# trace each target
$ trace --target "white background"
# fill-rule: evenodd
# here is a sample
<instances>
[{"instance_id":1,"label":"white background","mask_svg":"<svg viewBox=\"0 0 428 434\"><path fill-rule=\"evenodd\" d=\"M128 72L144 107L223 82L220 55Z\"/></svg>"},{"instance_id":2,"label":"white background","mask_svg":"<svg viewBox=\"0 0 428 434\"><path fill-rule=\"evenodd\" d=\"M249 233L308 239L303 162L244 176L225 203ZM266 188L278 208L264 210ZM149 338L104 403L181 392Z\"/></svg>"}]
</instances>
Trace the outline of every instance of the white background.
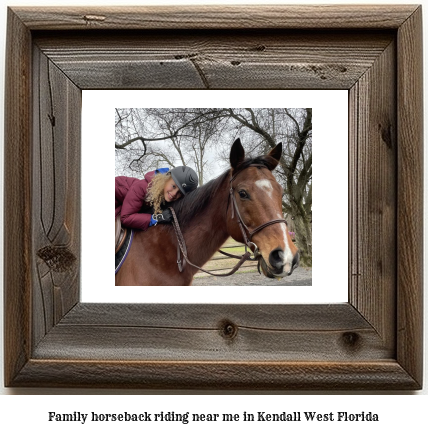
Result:
<instances>
[{"instance_id":1,"label":"white background","mask_svg":"<svg viewBox=\"0 0 428 434\"><path fill-rule=\"evenodd\" d=\"M346 431L350 433L373 432L400 432L412 430L423 430L426 426L427 391L428 375L425 368L425 387L423 391L407 395L403 393L395 393L385 396L381 393L368 392L368 394L346 393L340 395L332 393L295 394L285 391L264 395L260 393L255 396L246 396L233 392L225 395L223 392L209 391L201 396L195 396L190 392L180 391L185 396L177 395L177 391L169 391L166 397L163 392L155 392L154 396L146 396L145 391L114 391L62 389L9 389L1 388L3 381L1 371L0 378L0 425L3 432L23 429L57 433L59 431L76 433L80 429L89 432L116 432L124 429L128 432L159 432L159 426L104 424L100 426L92 425L79 425L75 423L62 423L58 426L47 422L47 411L70 413L75 411L88 412L102 412L145 411L153 412L173 410L178 411L229 413L268 411L276 412L287 411L314 411L325 412L350 411L354 412L369 411L380 413L380 423L352 423L342 424L324 423L292 425L286 424L219 425L215 424L203 426L204 432L235 432L243 429L247 432L258 432L262 429L266 429L273 433L280 432L311 432L315 430L329 433ZM0 76L4 79L4 47L6 23L6 4L39 6L44 5L110 5L124 3L117 0L106 0L44 1L40 0L24 1L9 0L0 6L0 32L1 36L0 59ZM144 1L126 0L125 4L168 4L261 3L249 0L226 2L212 0L194 1ZM201 426L196 424L179 426L173 424L173 429L182 432L201 432ZM377 0L364 2L353 0L352 3L374 3L378 4L405 3L412 4L416 2L402 0L398 2ZM339 1L322 1L311 0L297 2L303 4L348 3ZM0 105L0 142L3 147L3 105ZM428 30L426 8L424 14L424 28ZM3 101L3 82L0 88L0 100ZM0 336L3 336L3 322L0 321ZM427 85L423 100L427 101ZM424 43L425 59L428 44ZM288 3L270 0L269 3ZM43 395L39 397L29 396L34 394ZM89 394L106 395L93 397ZM427 304L425 300L425 312L427 312ZM1 352L0 359L2 364L3 356ZM161 427L169 428L169 424ZM425 117L428 110L424 109ZM0 249L4 248L1 241ZM119 398L117 394L125 395ZM1 258L4 253L0 250Z\"/></svg>"},{"instance_id":2,"label":"white background","mask_svg":"<svg viewBox=\"0 0 428 434\"><path fill-rule=\"evenodd\" d=\"M82 194L82 302L184 303L335 303L348 301L348 141L348 91L328 91L202 91L83 91ZM97 182L96 194L84 185L93 185L94 161L98 161L100 153L106 148L106 143L112 143L114 135L114 107L141 107L144 101L144 107L179 107L184 100L187 107L236 107L236 101L242 107L313 107L313 115L313 282L312 286L258 286L176 287L157 287L155 292L148 287L115 287L111 249L113 244L112 215L108 210L113 209L114 157L113 151L97 166L95 175ZM94 215L97 225L93 227ZM93 113L97 113L95 124ZM193 282L197 286L198 278Z\"/></svg>"}]
</instances>

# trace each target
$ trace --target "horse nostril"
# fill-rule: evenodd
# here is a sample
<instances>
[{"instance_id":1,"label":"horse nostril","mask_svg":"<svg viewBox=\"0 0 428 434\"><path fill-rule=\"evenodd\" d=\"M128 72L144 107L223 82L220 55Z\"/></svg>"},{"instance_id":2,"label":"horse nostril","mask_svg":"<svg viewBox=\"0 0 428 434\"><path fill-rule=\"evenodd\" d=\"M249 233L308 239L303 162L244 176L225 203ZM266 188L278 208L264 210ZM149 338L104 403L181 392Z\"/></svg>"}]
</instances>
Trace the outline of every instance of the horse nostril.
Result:
<instances>
[{"instance_id":1,"label":"horse nostril","mask_svg":"<svg viewBox=\"0 0 428 434\"><path fill-rule=\"evenodd\" d=\"M293 259L292 264L292 269L297 268L299 266L300 256L299 252L297 251Z\"/></svg>"},{"instance_id":2,"label":"horse nostril","mask_svg":"<svg viewBox=\"0 0 428 434\"><path fill-rule=\"evenodd\" d=\"M282 249L278 248L270 252L269 258L269 262L272 267L276 269L283 267L284 263L284 253Z\"/></svg>"},{"instance_id":3,"label":"horse nostril","mask_svg":"<svg viewBox=\"0 0 428 434\"><path fill-rule=\"evenodd\" d=\"M297 268L299 266L300 256L299 252L297 251L293 258L292 265L290 272L287 274L290 276L296 267Z\"/></svg>"}]
</instances>

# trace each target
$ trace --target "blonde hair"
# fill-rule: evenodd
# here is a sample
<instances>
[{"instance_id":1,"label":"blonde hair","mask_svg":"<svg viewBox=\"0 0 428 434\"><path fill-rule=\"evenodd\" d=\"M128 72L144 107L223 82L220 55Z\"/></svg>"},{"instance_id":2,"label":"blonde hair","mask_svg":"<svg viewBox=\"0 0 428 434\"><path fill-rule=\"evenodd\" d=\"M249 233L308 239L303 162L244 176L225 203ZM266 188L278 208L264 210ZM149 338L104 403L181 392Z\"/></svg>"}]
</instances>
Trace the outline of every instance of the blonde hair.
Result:
<instances>
[{"instance_id":1,"label":"blonde hair","mask_svg":"<svg viewBox=\"0 0 428 434\"><path fill-rule=\"evenodd\" d=\"M164 193L164 189L165 185L171 176L169 172L165 174L160 173L154 176L148 187L147 194L145 199L154 209L154 213L157 214L161 213L161 207L165 202Z\"/></svg>"}]
</instances>

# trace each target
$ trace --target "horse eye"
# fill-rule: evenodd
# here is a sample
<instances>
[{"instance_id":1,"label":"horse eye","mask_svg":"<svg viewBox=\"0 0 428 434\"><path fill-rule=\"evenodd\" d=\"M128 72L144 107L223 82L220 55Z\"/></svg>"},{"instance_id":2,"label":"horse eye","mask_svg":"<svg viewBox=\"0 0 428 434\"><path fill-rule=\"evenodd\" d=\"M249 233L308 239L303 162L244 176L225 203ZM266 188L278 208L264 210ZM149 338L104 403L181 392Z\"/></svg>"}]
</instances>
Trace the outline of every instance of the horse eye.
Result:
<instances>
[{"instance_id":1,"label":"horse eye","mask_svg":"<svg viewBox=\"0 0 428 434\"><path fill-rule=\"evenodd\" d=\"M246 191L244 190L240 190L238 193L240 197L240 198L244 199L249 198L249 197Z\"/></svg>"}]
</instances>

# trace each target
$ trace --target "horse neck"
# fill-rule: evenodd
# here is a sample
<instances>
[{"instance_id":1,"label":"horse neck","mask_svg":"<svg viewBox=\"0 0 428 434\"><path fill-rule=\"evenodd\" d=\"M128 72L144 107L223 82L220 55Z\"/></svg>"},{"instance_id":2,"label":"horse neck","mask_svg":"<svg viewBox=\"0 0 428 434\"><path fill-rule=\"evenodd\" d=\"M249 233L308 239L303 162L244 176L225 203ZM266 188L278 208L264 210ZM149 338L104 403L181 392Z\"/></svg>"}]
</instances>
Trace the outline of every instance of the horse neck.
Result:
<instances>
[{"instance_id":1,"label":"horse neck","mask_svg":"<svg viewBox=\"0 0 428 434\"><path fill-rule=\"evenodd\" d=\"M218 249L222 246L229 236L227 229L227 219L229 192L229 179L225 178L214 197L206 205L203 210L198 213L187 223L185 228L181 228L186 243L189 260L196 265L201 266L209 260Z\"/></svg>"}]
</instances>

